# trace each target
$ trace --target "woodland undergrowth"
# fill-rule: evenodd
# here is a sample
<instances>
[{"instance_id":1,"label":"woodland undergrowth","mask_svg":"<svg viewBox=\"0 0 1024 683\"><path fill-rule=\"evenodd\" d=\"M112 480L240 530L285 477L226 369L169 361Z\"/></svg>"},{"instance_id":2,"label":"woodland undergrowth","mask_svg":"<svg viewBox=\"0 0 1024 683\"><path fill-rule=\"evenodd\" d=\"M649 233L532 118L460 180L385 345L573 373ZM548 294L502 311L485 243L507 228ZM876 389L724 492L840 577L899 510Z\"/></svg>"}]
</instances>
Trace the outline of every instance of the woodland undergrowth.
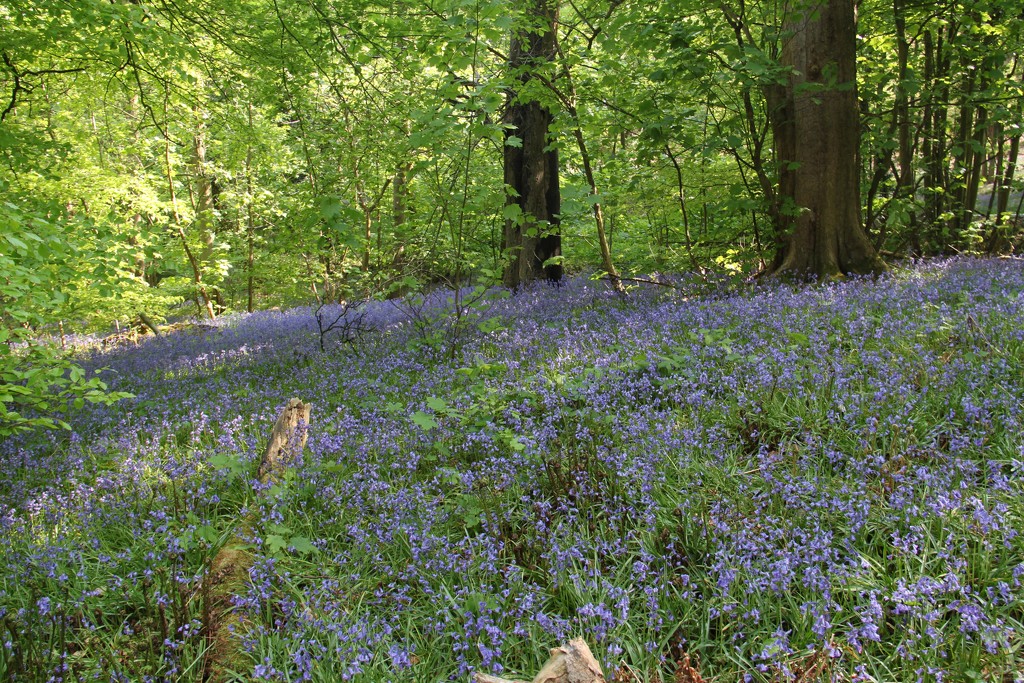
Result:
<instances>
[{"instance_id":1,"label":"woodland undergrowth","mask_svg":"<svg viewBox=\"0 0 1024 683\"><path fill-rule=\"evenodd\" d=\"M538 285L510 297L492 291L460 296L473 307L454 310L450 293L401 304L374 301L358 307L360 335L326 335L311 308L233 316L197 333L183 331L84 359L89 369L102 367L110 388L135 395L112 406L90 405L62 416L72 429L17 436L0 445L0 679L19 681L199 681L207 670L203 586L210 559L247 518L251 582L234 599L241 617L239 681L466 681L473 670L530 678L554 646L576 635L586 639L609 676L619 681L1021 681L1024 612L1024 261L943 260L895 270L882 278L817 284L675 282L676 288L637 285L623 300L601 283L579 277L558 288ZM254 472L277 411L292 395L314 404L308 446L290 475L262 491Z\"/></svg>"}]
</instances>

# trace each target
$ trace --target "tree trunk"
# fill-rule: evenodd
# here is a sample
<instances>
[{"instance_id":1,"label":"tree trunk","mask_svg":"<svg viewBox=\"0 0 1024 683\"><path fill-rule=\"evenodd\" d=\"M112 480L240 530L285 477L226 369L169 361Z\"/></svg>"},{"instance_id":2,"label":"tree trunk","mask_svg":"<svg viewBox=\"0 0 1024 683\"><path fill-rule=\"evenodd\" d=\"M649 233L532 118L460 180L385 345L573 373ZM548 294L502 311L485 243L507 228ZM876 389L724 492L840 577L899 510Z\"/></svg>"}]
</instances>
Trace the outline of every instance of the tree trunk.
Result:
<instances>
[{"instance_id":1,"label":"tree trunk","mask_svg":"<svg viewBox=\"0 0 1024 683\"><path fill-rule=\"evenodd\" d=\"M255 522L255 514L251 514L241 522L236 533L224 543L212 559L201 587L203 602L202 622L207 648L204 656L201 680L214 683L235 679L231 672L245 666L240 631L244 624L243 612L234 606L232 598L246 589L252 562L248 540ZM259 465L258 476L261 484L276 483L301 454L307 443L311 406L293 397L279 415L270 437L267 449Z\"/></svg>"},{"instance_id":2,"label":"tree trunk","mask_svg":"<svg viewBox=\"0 0 1024 683\"><path fill-rule=\"evenodd\" d=\"M779 250L773 270L787 275L827 277L848 274L879 272L884 269L861 224L858 159L860 125L856 91L856 26L853 0L825 0L793 14L787 22L787 38L783 48L782 63L794 69L772 114L779 168L780 195L788 206L791 227Z\"/></svg>"},{"instance_id":3,"label":"tree trunk","mask_svg":"<svg viewBox=\"0 0 1024 683\"><path fill-rule=\"evenodd\" d=\"M1011 138L1009 152L1007 156L1005 170L997 191L996 216L996 226L1003 223L1008 207L1011 190L1016 168L1018 162L1021 138L1023 134L1019 134Z\"/></svg>"},{"instance_id":4,"label":"tree trunk","mask_svg":"<svg viewBox=\"0 0 1024 683\"><path fill-rule=\"evenodd\" d=\"M526 100L517 92L512 92L505 117L504 178L507 195L507 206L517 205L520 210L516 216L506 212L503 248L509 259L503 275L504 285L513 288L542 276L553 282L561 280L561 239L559 231L560 195L558 174L559 166L557 150L550 144L549 131L552 115L546 106L534 100ZM533 77L532 72L552 61L556 54L555 31L558 4L553 0L527 0L529 25L513 32L510 51L509 66L524 87Z\"/></svg>"},{"instance_id":5,"label":"tree trunk","mask_svg":"<svg viewBox=\"0 0 1024 683\"><path fill-rule=\"evenodd\" d=\"M252 147L251 142L247 147L245 162L246 206L246 226L247 248L246 266L247 280L247 312L252 313L254 309L254 292L255 288L254 265L255 227L253 207L254 197L252 183ZM249 103L247 112L249 127L253 130L252 104Z\"/></svg>"},{"instance_id":6,"label":"tree trunk","mask_svg":"<svg viewBox=\"0 0 1024 683\"><path fill-rule=\"evenodd\" d=\"M563 103L573 123L573 132L581 157L585 178L589 186L591 194L592 208L603 266L616 292L621 295L625 295L626 291L612 260L610 243L606 231L603 211L600 201L600 194L597 187L592 161L583 131L576 103L578 98L568 61L564 59L556 42L556 50L563 59L562 76L566 82L568 90L568 96L562 96ZM687 225L686 233L689 241L689 230Z\"/></svg>"},{"instance_id":7,"label":"tree trunk","mask_svg":"<svg viewBox=\"0 0 1024 683\"><path fill-rule=\"evenodd\" d=\"M976 84L975 71L971 69L965 71L961 81L961 99L957 124L957 133L955 141L953 164L955 170L954 185L950 188L954 207L954 214L949 223L949 235L947 248L951 246L960 250L964 245L963 235L973 216L974 206L969 203L971 191L971 176L974 166L975 152L972 142L975 125L976 106L973 97Z\"/></svg>"},{"instance_id":8,"label":"tree trunk","mask_svg":"<svg viewBox=\"0 0 1024 683\"><path fill-rule=\"evenodd\" d=\"M209 273L209 265L213 262L216 227L213 178L207 170L206 150L203 126L201 119L193 139L193 147L195 168L196 224L200 234L201 248L198 258L200 268ZM209 292L210 296L216 304L217 312L223 311L225 307L222 295L217 286L211 286ZM197 111L197 115L201 116L201 112Z\"/></svg>"},{"instance_id":9,"label":"tree trunk","mask_svg":"<svg viewBox=\"0 0 1024 683\"><path fill-rule=\"evenodd\" d=\"M178 210L174 182L170 152L170 140L165 136L164 144L165 169L172 209L172 216L176 230L181 241L186 256L193 271L193 280L203 304L196 302L201 315L204 309L212 321L216 316L212 302L202 280L202 271L198 261L189 246L187 237L181 224L181 217Z\"/></svg>"},{"instance_id":10,"label":"tree trunk","mask_svg":"<svg viewBox=\"0 0 1024 683\"><path fill-rule=\"evenodd\" d=\"M925 192L925 229L929 231L928 248L932 253L944 251L947 239L940 218L947 209L947 199L949 184L947 154L948 147L946 137L950 91L949 80L952 50L946 48L954 43L957 30L956 21L951 21L947 28L948 41L939 30L935 38L929 29L924 34L926 64L925 69L926 106L924 111L925 139L923 162L925 172L923 184Z\"/></svg>"},{"instance_id":11,"label":"tree trunk","mask_svg":"<svg viewBox=\"0 0 1024 683\"><path fill-rule=\"evenodd\" d=\"M997 188L993 188L996 218L987 238L986 251L990 254L999 253L1009 246L1006 240L1007 229L1004 225L1006 220L1013 180L1019 156L1021 138L1024 134L1019 134L1012 137L1010 141L1010 147L1005 167Z\"/></svg>"},{"instance_id":12,"label":"tree trunk","mask_svg":"<svg viewBox=\"0 0 1024 683\"><path fill-rule=\"evenodd\" d=\"M894 198L901 200L909 200L913 198L915 190L914 155L914 141L911 134L909 81L910 73L908 65L909 55L909 45L906 32L905 0L893 0L893 6L897 43L898 78L895 107L895 120L897 129L899 173ZM911 211L909 215L911 241L914 252L920 253L920 240L915 212Z\"/></svg>"}]
</instances>

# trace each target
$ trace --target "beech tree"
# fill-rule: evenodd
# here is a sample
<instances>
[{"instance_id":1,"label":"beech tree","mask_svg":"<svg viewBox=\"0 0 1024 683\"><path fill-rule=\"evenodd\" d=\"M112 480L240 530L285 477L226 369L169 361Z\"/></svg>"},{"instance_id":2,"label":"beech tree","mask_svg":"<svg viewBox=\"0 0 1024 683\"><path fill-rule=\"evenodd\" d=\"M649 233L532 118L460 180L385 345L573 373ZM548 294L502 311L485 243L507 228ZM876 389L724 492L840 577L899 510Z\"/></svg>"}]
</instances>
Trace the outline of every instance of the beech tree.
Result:
<instances>
[{"instance_id":1,"label":"beech tree","mask_svg":"<svg viewBox=\"0 0 1024 683\"><path fill-rule=\"evenodd\" d=\"M510 256L503 277L504 285L514 287L544 275L548 280L557 281L562 277L561 252L561 237L559 233L560 198L558 153L548 136L553 113L537 96L545 91L535 83L539 71L554 60L556 53L556 27L558 6L555 0L529 0L525 24L513 31L508 65L516 77L516 91L512 92L505 116L504 175L507 197L503 248Z\"/></svg>"},{"instance_id":2,"label":"beech tree","mask_svg":"<svg viewBox=\"0 0 1024 683\"><path fill-rule=\"evenodd\" d=\"M773 266L775 272L801 275L830 276L876 272L885 269L862 226L858 166L860 126L856 85L856 20L853 0L814 0L790 7L785 27L781 62L792 70L784 83L769 86L766 95L775 142L780 194L784 213L791 217L789 232L782 237Z\"/></svg>"}]
</instances>

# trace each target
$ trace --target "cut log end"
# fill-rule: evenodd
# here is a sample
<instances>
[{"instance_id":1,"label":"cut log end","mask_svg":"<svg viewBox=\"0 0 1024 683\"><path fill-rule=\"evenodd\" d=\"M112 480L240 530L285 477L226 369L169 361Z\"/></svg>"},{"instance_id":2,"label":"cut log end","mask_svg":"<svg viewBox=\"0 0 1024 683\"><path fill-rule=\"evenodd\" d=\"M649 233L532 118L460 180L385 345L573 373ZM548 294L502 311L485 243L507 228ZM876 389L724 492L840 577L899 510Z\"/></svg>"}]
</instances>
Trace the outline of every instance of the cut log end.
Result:
<instances>
[{"instance_id":1,"label":"cut log end","mask_svg":"<svg viewBox=\"0 0 1024 683\"><path fill-rule=\"evenodd\" d=\"M585 641L581 639L574 639L567 644L551 650L551 655L540 671L533 679L531 683L605 683L605 678L600 665L594 657ZM501 678L482 673L475 673L473 683L524 683L526 682Z\"/></svg>"}]
</instances>

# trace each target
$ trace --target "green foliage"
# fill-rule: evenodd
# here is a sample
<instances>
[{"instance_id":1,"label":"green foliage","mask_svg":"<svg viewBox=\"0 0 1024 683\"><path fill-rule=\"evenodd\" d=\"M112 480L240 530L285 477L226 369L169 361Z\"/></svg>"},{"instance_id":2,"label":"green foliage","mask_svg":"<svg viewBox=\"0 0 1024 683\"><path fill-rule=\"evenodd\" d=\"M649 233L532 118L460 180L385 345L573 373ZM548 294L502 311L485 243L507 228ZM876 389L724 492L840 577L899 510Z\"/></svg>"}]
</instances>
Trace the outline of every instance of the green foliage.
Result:
<instances>
[{"instance_id":1,"label":"green foliage","mask_svg":"<svg viewBox=\"0 0 1024 683\"><path fill-rule=\"evenodd\" d=\"M524 144L505 115L516 74L505 64L505 41L530 19L525 6L501 0L442 0L425 13L417 3L329 2L178 3L160 6L87 0L70 16L61 2L0 3L6 27L0 73L4 118L0 128L2 199L53 223L52 239L81 251L65 255L60 301L33 298L24 307L75 332L102 330L145 313L159 322L205 311L200 292L213 297L215 312L363 298L498 279L505 262L503 224L527 220L518 206L506 204L503 148ZM600 201L613 260L627 272L692 270L750 274L770 264L794 208L780 196L767 97L790 76L780 62L782 16L774 3L622 3L601 1L560 7L559 57L514 90L547 106L554 113L550 145L560 153L562 263L569 272L594 271L602 261L591 212ZM900 3L867 2L858 7L864 219L876 245L894 253L1015 249L1020 241L1020 175L1007 172L1010 148L1024 121L1024 98L1016 52L1024 39L1021 17L997 2L958 4L940 15ZM473 314L450 327L457 338L467 326L497 332L493 317ZM586 140L598 194L590 192L575 134ZM209 187L213 209L198 201ZM455 348L450 339L436 338L430 344ZM907 65L897 64L902 39ZM898 138L910 130L907 151Z\"/></svg>"},{"instance_id":2,"label":"green foliage","mask_svg":"<svg viewBox=\"0 0 1024 683\"><path fill-rule=\"evenodd\" d=\"M40 338L42 327L55 323L68 304L67 290L79 276L77 261L86 254L78 245L68 242L65 226L10 202L2 202L0 209L0 311L0 437L40 427L67 427L67 423L54 415L65 411L69 403L76 408L81 408L85 402L108 404L130 395L123 392L109 392L105 383L98 377L90 377L51 341Z\"/></svg>"}]
</instances>

